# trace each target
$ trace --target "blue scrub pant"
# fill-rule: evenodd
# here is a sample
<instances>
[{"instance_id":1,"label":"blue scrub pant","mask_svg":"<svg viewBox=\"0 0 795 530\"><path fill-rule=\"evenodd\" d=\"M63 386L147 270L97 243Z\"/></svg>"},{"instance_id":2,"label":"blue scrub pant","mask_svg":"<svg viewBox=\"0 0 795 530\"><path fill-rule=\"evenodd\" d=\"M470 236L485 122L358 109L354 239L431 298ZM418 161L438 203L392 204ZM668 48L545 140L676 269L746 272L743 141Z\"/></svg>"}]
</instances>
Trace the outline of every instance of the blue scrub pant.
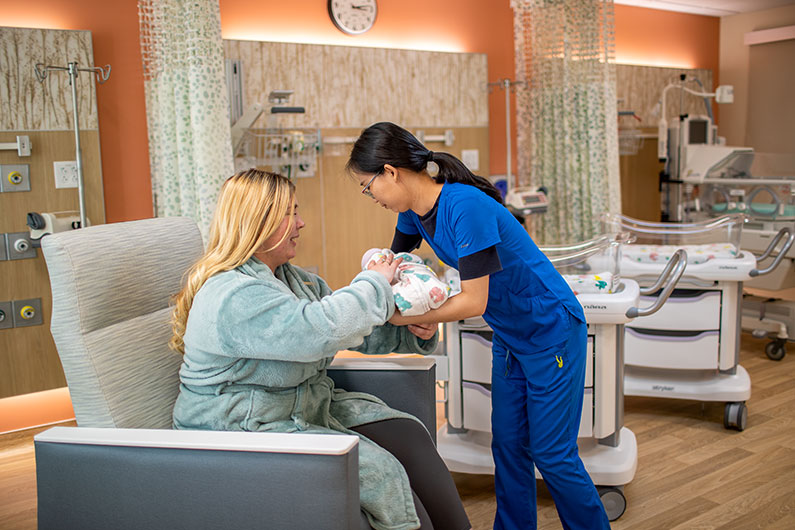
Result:
<instances>
[{"instance_id":1,"label":"blue scrub pant","mask_svg":"<svg viewBox=\"0 0 795 530\"><path fill-rule=\"evenodd\" d=\"M495 482L497 509L494 525L495 530L510 529L534 529L537 525L536 489L534 465L538 468L553 498L564 529L609 529L610 525L597 491L578 454L577 439L583 401L587 338L586 325L568 315L571 326L568 340L557 347L529 354L510 351L496 339L493 348L492 385L492 449L495 465Z\"/></svg>"}]
</instances>

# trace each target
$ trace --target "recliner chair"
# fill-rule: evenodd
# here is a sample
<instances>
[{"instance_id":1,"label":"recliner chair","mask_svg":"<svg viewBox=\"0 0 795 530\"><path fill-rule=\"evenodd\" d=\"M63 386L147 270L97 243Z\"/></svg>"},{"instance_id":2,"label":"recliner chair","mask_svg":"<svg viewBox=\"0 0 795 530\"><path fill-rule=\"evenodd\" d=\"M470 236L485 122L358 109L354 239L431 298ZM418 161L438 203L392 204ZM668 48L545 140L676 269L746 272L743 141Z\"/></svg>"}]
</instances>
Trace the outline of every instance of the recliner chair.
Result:
<instances>
[{"instance_id":1,"label":"recliner chair","mask_svg":"<svg viewBox=\"0 0 795 530\"><path fill-rule=\"evenodd\" d=\"M166 346L171 333L169 298L180 290L183 274L204 250L196 223L186 218L157 218L92 227L49 235L41 243L50 276L53 299L51 329L68 383L78 427L55 427L35 436L39 529L121 529L186 528L369 529L359 505L357 436L171 430L171 412L178 393L180 357ZM339 387L376 394L390 405L419 417L435 438L435 370L432 358L387 358L382 360L339 359L329 372Z\"/></svg>"}]
</instances>

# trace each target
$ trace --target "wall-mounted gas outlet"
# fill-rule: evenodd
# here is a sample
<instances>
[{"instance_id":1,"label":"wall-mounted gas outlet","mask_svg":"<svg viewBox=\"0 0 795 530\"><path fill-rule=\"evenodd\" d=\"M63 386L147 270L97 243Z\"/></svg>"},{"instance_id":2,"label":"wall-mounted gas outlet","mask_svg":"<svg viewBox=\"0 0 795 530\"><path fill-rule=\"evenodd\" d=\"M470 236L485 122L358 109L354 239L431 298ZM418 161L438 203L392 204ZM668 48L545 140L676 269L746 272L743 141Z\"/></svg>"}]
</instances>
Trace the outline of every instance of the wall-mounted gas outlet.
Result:
<instances>
[{"instance_id":1,"label":"wall-mounted gas outlet","mask_svg":"<svg viewBox=\"0 0 795 530\"><path fill-rule=\"evenodd\" d=\"M5 234L5 245L9 260L16 260L32 258L37 258L37 252L30 240L28 232L19 232L17 233L9 233Z\"/></svg>"},{"instance_id":2,"label":"wall-mounted gas outlet","mask_svg":"<svg viewBox=\"0 0 795 530\"><path fill-rule=\"evenodd\" d=\"M30 191L30 186L29 165L25 164L19 164L15 165L0 165L0 192L17 192Z\"/></svg>"},{"instance_id":3,"label":"wall-mounted gas outlet","mask_svg":"<svg viewBox=\"0 0 795 530\"><path fill-rule=\"evenodd\" d=\"M36 299L18 300L12 301L12 307L14 327L23 327L41 325L43 321L41 298Z\"/></svg>"},{"instance_id":4,"label":"wall-mounted gas outlet","mask_svg":"<svg viewBox=\"0 0 795 530\"><path fill-rule=\"evenodd\" d=\"M13 317L12 302L8 301L0 301L0 329L7 329L13 327Z\"/></svg>"},{"instance_id":5,"label":"wall-mounted gas outlet","mask_svg":"<svg viewBox=\"0 0 795 530\"><path fill-rule=\"evenodd\" d=\"M78 182L77 165L76 161L55 161L53 164L55 184L55 187L59 189L64 188L78 188Z\"/></svg>"}]
</instances>

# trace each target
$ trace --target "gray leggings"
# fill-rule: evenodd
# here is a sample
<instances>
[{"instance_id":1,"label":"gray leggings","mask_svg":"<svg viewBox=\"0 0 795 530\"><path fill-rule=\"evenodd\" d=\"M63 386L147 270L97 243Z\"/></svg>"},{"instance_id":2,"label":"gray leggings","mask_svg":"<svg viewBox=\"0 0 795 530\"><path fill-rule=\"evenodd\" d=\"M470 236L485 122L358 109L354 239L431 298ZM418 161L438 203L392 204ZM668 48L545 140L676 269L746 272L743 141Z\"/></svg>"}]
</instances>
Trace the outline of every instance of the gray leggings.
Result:
<instances>
[{"instance_id":1,"label":"gray leggings","mask_svg":"<svg viewBox=\"0 0 795 530\"><path fill-rule=\"evenodd\" d=\"M391 453L400 461L408 475L421 525L421 530L465 530L471 527L458 493L449 471L439 455L428 433L420 423L407 419L391 419L361 425L352 429L368 438Z\"/></svg>"}]
</instances>

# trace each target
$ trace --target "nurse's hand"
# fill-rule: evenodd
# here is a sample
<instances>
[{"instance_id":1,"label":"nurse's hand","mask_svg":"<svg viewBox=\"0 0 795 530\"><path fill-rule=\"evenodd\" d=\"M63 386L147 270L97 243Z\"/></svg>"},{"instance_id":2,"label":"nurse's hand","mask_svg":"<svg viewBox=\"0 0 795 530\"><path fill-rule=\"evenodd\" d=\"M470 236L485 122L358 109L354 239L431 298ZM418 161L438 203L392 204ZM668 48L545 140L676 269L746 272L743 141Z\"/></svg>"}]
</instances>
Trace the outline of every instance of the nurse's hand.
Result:
<instances>
[{"instance_id":1,"label":"nurse's hand","mask_svg":"<svg viewBox=\"0 0 795 530\"><path fill-rule=\"evenodd\" d=\"M368 270L372 270L383 275L391 285L393 282L397 268L403 260L402 258L393 259L393 256L384 256L377 261L368 265Z\"/></svg>"},{"instance_id":2,"label":"nurse's hand","mask_svg":"<svg viewBox=\"0 0 795 530\"><path fill-rule=\"evenodd\" d=\"M434 336L438 329L438 324L433 323L431 324L411 324L407 326L408 330L413 334L419 338L425 340L431 339Z\"/></svg>"}]
</instances>

